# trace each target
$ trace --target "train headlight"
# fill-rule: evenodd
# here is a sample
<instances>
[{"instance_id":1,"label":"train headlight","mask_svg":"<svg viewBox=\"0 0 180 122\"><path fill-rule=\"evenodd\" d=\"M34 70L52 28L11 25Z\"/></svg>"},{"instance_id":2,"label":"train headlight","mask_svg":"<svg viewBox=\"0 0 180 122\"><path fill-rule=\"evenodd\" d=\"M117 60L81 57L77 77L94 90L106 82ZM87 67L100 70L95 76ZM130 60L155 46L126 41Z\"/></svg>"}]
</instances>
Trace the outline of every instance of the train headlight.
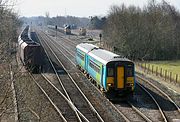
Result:
<instances>
[{"instance_id":1,"label":"train headlight","mask_svg":"<svg viewBox=\"0 0 180 122\"><path fill-rule=\"evenodd\" d=\"M109 83L107 84L109 87L113 87L113 83Z\"/></svg>"},{"instance_id":2,"label":"train headlight","mask_svg":"<svg viewBox=\"0 0 180 122\"><path fill-rule=\"evenodd\" d=\"M127 83L126 86L131 87L135 85L132 83Z\"/></svg>"},{"instance_id":3,"label":"train headlight","mask_svg":"<svg viewBox=\"0 0 180 122\"><path fill-rule=\"evenodd\" d=\"M112 83L108 83L108 86L111 87L114 85Z\"/></svg>"}]
</instances>

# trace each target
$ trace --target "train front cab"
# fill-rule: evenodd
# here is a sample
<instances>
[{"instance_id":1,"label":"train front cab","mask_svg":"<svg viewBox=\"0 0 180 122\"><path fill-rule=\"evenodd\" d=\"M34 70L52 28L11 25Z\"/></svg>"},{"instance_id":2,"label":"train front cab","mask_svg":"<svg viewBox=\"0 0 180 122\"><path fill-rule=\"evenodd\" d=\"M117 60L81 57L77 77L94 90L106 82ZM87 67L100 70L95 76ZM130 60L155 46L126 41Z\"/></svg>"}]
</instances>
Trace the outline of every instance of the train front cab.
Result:
<instances>
[{"instance_id":1,"label":"train front cab","mask_svg":"<svg viewBox=\"0 0 180 122\"><path fill-rule=\"evenodd\" d=\"M132 95L132 94L134 90L135 83L134 74L134 64L131 62L126 61L124 62L119 62L111 61L113 62L109 62L106 67L107 69L107 85L108 93L109 91L111 95L112 93L116 96L123 96Z\"/></svg>"}]
</instances>

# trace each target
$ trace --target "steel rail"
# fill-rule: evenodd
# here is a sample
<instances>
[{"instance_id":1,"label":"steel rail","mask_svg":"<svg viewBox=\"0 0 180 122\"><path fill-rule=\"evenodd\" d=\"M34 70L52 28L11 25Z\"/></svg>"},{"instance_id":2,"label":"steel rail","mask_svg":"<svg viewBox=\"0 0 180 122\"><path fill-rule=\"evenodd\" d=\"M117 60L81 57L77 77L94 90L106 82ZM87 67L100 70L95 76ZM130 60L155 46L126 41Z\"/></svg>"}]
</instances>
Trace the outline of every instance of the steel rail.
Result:
<instances>
[{"instance_id":1,"label":"steel rail","mask_svg":"<svg viewBox=\"0 0 180 122\"><path fill-rule=\"evenodd\" d=\"M136 110L136 114L137 112L142 118L148 122L152 122L152 120L151 120L138 109L132 104L131 103L127 101L128 103L135 112Z\"/></svg>"},{"instance_id":2,"label":"steel rail","mask_svg":"<svg viewBox=\"0 0 180 122\"><path fill-rule=\"evenodd\" d=\"M60 110L59 109L53 102L46 92L45 91L35 79L33 75L29 73L30 77L32 78L35 83L44 94L53 106L63 120L64 122L68 122L67 121Z\"/></svg>"},{"instance_id":3,"label":"steel rail","mask_svg":"<svg viewBox=\"0 0 180 122\"><path fill-rule=\"evenodd\" d=\"M167 98L168 98L168 99L172 104L173 102L173 104L180 114L180 109L176 103L164 92L156 86L147 80L143 78L136 74L136 78L137 77L142 80L146 82L156 89Z\"/></svg>"},{"instance_id":4,"label":"steel rail","mask_svg":"<svg viewBox=\"0 0 180 122\"><path fill-rule=\"evenodd\" d=\"M142 88L152 99L155 103L159 110L164 120L164 122L168 122L167 119L164 114L163 111L156 100L151 93L147 90L146 89L146 88L139 83L137 82L136 84Z\"/></svg>"},{"instance_id":5,"label":"steel rail","mask_svg":"<svg viewBox=\"0 0 180 122\"><path fill-rule=\"evenodd\" d=\"M80 113L80 115L85 121L89 122L85 116L79 111L73 103L73 102L68 99L55 85L43 74L41 74L46 80L54 89L58 91L58 92L65 100L66 101L67 101L71 108L76 112L76 110L79 115ZM81 121L80 119L79 121ZM78 119L79 119L79 118L78 117Z\"/></svg>"}]
</instances>

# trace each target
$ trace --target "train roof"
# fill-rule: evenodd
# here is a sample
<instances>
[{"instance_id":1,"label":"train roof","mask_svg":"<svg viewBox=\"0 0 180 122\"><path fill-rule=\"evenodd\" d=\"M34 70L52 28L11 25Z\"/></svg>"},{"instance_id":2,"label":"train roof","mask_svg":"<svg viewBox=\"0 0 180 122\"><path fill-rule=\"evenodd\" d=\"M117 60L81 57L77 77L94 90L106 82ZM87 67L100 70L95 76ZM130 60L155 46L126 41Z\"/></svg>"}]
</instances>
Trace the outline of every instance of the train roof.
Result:
<instances>
[{"instance_id":1,"label":"train roof","mask_svg":"<svg viewBox=\"0 0 180 122\"><path fill-rule=\"evenodd\" d=\"M106 50L102 49L95 49L91 51L87 54L103 64L104 65L105 65L109 62L114 61L130 61L130 60L121 56Z\"/></svg>"},{"instance_id":2,"label":"train roof","mask_svg":"<svg viewBox=\"0 0 180 122\"><path fill-rule=\"evenodd\" d=\"M92 44L84 43L80 43L82 44L78 44L76 47L76 48L81 50L86 53L87 53L92 50L96 48L100 48L99 47Z\"/></svg>"},{"instance_id":3,"label":"train roof","mask_svg":"<svg viewBox=\"0 0 180 122\"><path fill-rule=\"evenodd\" d=\"M31 43L24 42L20 44L22 45L20 46L24 49L26 47L35 47L40 46L40 44L35 42L29 42Z\"/></svg>"}]
</instances>

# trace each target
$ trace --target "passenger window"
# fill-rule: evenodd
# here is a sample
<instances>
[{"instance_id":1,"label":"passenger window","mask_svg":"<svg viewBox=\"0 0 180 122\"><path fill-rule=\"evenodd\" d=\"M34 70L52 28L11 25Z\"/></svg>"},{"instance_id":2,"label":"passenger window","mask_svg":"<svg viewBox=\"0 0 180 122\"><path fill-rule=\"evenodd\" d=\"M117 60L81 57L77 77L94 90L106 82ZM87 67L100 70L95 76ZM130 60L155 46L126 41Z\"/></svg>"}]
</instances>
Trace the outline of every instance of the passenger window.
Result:
<instances>
[{"instance_id":1,"label":"passenger window","mask_svg":"<svg viewBox=\"0 0 180 122\"><path fill-rule=\"evenodd\" d=\"M113 68L108 68L108 76L110 77L114 75L114 71Z\"/></svg>"}]
</instances>

